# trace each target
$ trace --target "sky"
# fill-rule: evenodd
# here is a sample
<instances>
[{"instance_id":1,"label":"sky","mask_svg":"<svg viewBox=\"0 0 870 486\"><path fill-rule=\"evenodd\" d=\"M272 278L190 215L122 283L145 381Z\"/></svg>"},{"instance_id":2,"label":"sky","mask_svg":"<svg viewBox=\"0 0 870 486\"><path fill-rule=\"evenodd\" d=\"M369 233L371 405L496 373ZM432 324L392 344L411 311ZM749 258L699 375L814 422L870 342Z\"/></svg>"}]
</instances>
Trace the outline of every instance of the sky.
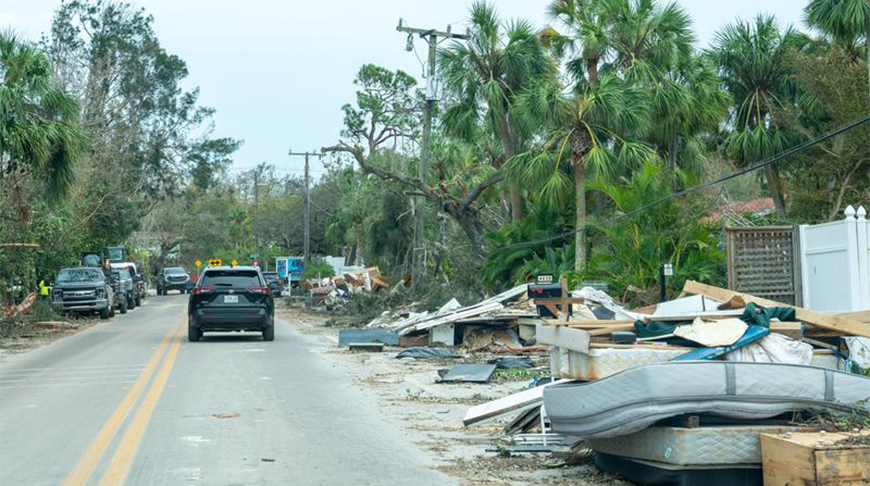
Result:
<instances>
[{"instance_id":1,"label":"sky","mask_svg":"<svg viewBox=\"0 0 870 486\"><path fill-rule=\"evenodd\" d=\"M154 27L163 48L187 61L189 72L186 88L200 87L200 104L215 108L214 136L244 139L244 144L234 157L233 171L239 171L265 161L274 165L281 173L302 175L303 159L286 155L291 148L294 152L313 151L337 141L342 127L341 105L354 100L353 78L362 63L373 63L392 69L402 69L422 82L422 65L414 52L405 51L406 35L395 31L400 17L412 27L445 29L449 23L454 32L463 32L471 0L333 0L329 2L301 0L127 0L134 5L145 8L154 18ZM748 19L761 12L775 15L781 25L800 26L805 0L732 0L725 2L702 0L677 0L691 16L700 46L707 46L719 28L737 18ZM53 12L60 4L60 0L0 0L0 30L10 29L33 41L49 28ZM545 8L549 0L499 0L494 2L503 18L523 18L541 26L547 22ZM422 40L416 39L416 51L422 58L427 50ZM323 172L319 161L312 158L313 177Z\"/></svg>"}]
</instances>

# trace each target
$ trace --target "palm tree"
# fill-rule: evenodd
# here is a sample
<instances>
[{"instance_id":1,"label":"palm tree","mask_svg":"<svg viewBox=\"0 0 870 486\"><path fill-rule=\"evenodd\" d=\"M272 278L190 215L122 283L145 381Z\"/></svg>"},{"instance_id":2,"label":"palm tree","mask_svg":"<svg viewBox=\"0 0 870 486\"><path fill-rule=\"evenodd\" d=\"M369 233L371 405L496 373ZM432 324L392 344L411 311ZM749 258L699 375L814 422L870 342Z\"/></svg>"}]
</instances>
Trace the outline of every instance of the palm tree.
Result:
<instances>
[{"instance_id":1,"label":"palm tree","mask_svg":"<svg viewBox=\"0 0 870 486\"><path fill-rule=\"evenodd\" d=\"M621 72L624 78L648 88L651 95L651 130L647 138L658 150L661 157L668 161L668 173L672 176L677 167L678 152L684 164L700 161L702 152L697 138L700 133L717 129L725 113L729 100L727 94L722 90L716 72L693 51L694 39L689 15L676 3L661 4L654 0L602 0L602 16L607 19L606 32L614 68Z\"/></svg>"},{"instance_id":2,"label":"palm tree","mask_svg":"<svg viewBox=\"0 0 870 486\"><path fill-rule=\"evenodd\" d=\"M868 66L868 82L870 82L870 0L812 0L804 10L806 23L832 37L834 41L842 45L845 49L856 57L859 57L859 40L863 35L865 52Z\"/></svg>"},{"instance_id":3,"label":"palm tree","mask_svg":"<svg viewBox=\"0 0 870 486\"><path fill-rule=\"evenodd\" d=\"M780 32L774 17L766 15L758 15L753 22L740 21L728 25L718 33L710 56L718 63L724 85L734 99L731 122L732 128L725 141L725 150L739 162L744 164L759 161L784 149L784 133L776 127L771 117L772 111L789 103L794 91L790 89L785 59L788 49L797 44L798 36L790 27ZM785 198L776 165L771 164L764 167L770 193L780 214L785 215Z\"/></svg>"},{"instance_id":4,"label":"palm tree","mask_svg":"<svg viewBox=\"0 0 870 486\"><path fill-rule=\"evenodd\" d=\"M566 66L570 74L577 79L585 77L589 84L597 84L599 76L599 66L608 51L609 43L607 32L608 20L602 2L594 0L553 0L548 7L549 16L563 25L564 31L560 32L552 26L545 27L539 35L541 43L552 50L556 57L569 59Z\"/></svg>"},{"instance_id":5,"label":"palm tree","mask_svg":"<svg viewBox=\"0 0 870 486\"><path fill-rule=\"evenodd\" d=\"M575 270L583 270L586 260L586 190L587 168L595 175L607 175L616 167L636 166L656 158L654 152L646 145L626 137L625 134L645 132L649 126L649 99L642 90L612 74L604 74L594 84L583 78L566 91L559 84L543 83L523 94L517 101L517 109L524 116L544 122L550 129L543 149L522 154L509 163L508 171L541 188L541 196L556 205L570 192L572 173L575 204Z\"/></svg>"},{"instance_id":6,"label":"palm tree","mask_svg":"<svg viewBox=\"0 0 870 486\"><path fill-rule=\"evenodd\" d=\"M555 66L546 55L537 40L536 32L527 21L517 21L507 24L500 19L494 7L486 2L478 1L472 5L470 13L471 37L467 43L454 43L448 48L440 52L440 64L446 88L457 101L445 112L443 123L448 132L467 140L474 138L477 128L482 124L487 126L501 141L505 162L515 156L529 134L529 128L522 126L512 114L513 103L517 95L534 80L555 75ZM520 188L513 183L510 188L513 221L517 221L522 218L522 199Z\"/></svg>"},{"instance_id":7,"label":"palm tree","mask_svg":"<svg viewBox=\"0 0 870 486\"><path fill-rule=\"evenodd\" d=\"M64 196L73 183L73 165L82 153L85 138L78 126L79 107L75 98L61 89L55 82L51 66L45 55L34 46L22 41L10 32L0 33L0 76L4 80L0 85L0 182L10 182L13 194L19 193L24 175L42 178L46 183L48 197L54 199ZM21 219L26 219L28 205L27 198L18 197L14 199Z\"/></svg>"}]
</instances>

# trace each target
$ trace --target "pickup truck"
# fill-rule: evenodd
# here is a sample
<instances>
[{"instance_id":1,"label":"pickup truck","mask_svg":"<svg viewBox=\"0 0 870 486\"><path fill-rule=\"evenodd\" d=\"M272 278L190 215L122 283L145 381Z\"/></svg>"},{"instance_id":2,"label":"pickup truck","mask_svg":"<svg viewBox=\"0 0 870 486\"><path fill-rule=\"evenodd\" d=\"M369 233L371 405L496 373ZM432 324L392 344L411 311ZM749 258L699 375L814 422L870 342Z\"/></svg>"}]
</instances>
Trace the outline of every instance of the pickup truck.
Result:
<instances>
[{"instance_id":1,"label":"pickup truck","mask_svg":"<svg viewBox=\"0 0 870 486\"><path fill-rule=\"evenodd\" d=\"M93 313L98 313L103 320L114 316L115 294L111 283L99 268L91 267L71 267L60 270L55 281L52 286L51 303L52 308L58 312Z\"/></svg>"}]
</instances>

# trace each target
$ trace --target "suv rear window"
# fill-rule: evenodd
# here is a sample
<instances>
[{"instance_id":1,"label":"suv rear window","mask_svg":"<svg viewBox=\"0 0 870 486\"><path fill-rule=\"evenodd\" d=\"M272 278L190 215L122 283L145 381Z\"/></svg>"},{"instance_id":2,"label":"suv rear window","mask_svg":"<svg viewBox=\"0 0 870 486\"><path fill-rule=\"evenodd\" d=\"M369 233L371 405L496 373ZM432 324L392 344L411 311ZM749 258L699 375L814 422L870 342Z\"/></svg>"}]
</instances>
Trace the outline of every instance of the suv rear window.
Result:
<instances>
[{"instance_id":1,"label":"suv rear window","mask_svg":"<svg viewBox=\"0 0 870 486\"><path fill-rule=\"evenodd\" d=\"M200 283L201 286L235 287L242 288L262 286L258 272L254 270L212 270L205 272Z\"/></svg>"}]
</instances>

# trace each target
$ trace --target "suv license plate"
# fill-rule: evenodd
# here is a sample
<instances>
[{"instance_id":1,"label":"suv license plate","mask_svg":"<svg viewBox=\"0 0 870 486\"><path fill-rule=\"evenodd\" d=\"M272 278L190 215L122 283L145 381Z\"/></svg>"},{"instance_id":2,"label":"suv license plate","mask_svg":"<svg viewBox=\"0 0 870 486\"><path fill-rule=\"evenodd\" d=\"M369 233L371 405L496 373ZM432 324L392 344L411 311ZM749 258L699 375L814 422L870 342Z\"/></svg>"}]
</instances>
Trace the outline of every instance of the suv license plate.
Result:
<instances>
[{"instance_id":1,"label":"suv license plate","mask_svg":"<svg viewBox=\"0 0 870 486\"><path fill-rule=\"evenodd\" d=\"M238 303L239 299L237 295L225 295L224 298L224 303L234 303L232 304Z\"/></svg>"}]
</instances>

